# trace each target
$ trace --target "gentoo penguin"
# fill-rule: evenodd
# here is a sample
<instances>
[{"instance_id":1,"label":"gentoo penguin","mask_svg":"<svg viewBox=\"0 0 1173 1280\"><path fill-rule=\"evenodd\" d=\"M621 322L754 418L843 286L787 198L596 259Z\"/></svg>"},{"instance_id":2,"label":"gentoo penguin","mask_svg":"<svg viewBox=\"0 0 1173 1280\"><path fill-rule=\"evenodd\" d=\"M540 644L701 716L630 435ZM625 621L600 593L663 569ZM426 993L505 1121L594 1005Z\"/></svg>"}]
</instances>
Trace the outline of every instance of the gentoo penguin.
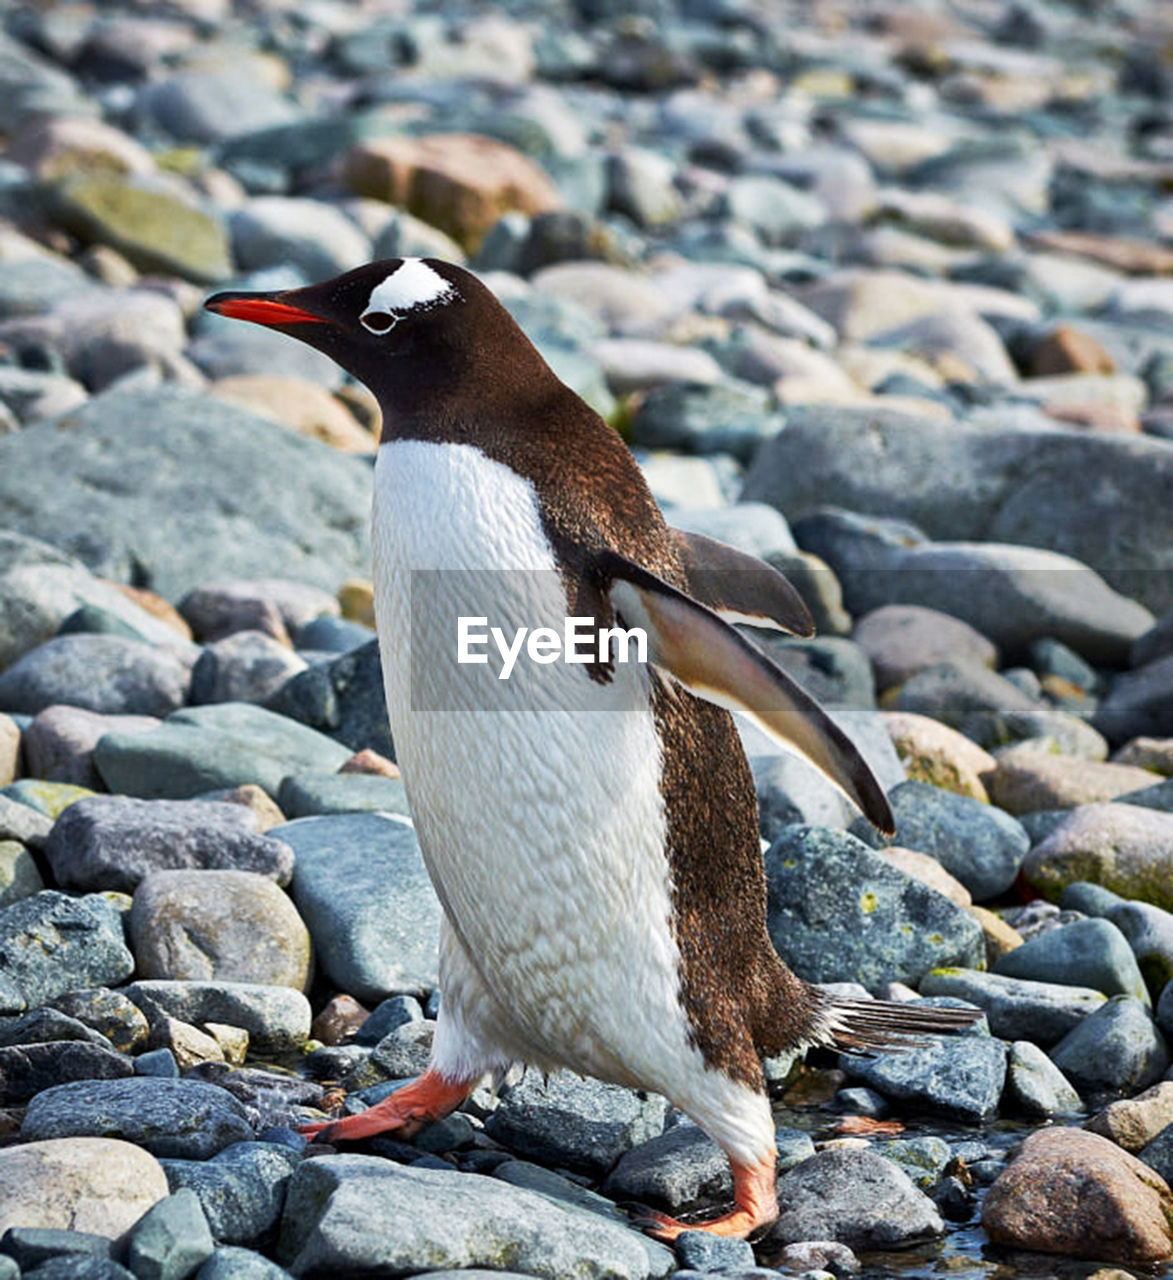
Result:
<instances>
[{"instance_id":1,"label":"gentoo penguin","mask_svg":"<svg viewBox=\"0 0 1173 1280\"><path fill-rule=\"evenodd\" d=\"M722 1147L732 1166L736 1205L707 1222L684 1224L661 1214L640 1223L662 1239L696 1227L744 1238L776 1218L774 1127L759 1058L811 1045L875 1051L968 1024L970 1013L834 998L794 976L775 953L766 930L764 877L754 785L729 707L739 709L821 769L877 827L890 832L893 820L882 790L850 741L810 697L725 619L751 621L809 635L813 628L800 598L780 575L729 547L668 528L621 437L558 379L491 291L469 272L438 260L407 258L375 262L314 286L275 293L219 293L205 304L214 312L278 329L327 354L375 393L384 417L374 481L373 544L376 613L390 723L423 855L444 910L439 959L442 1000L430 1065L424 1075L360 1114L305 1130L330 1141L412 1132L458 1107L483 1078L520 1063L548 1071L558 1067L666 1095ZM649 660L624 662L608 647L590 661L518 664L510 680L490 666L457 665L457 616L499 625L502 634L582 618L645 632Z\"/></svg>"}]
</instances>

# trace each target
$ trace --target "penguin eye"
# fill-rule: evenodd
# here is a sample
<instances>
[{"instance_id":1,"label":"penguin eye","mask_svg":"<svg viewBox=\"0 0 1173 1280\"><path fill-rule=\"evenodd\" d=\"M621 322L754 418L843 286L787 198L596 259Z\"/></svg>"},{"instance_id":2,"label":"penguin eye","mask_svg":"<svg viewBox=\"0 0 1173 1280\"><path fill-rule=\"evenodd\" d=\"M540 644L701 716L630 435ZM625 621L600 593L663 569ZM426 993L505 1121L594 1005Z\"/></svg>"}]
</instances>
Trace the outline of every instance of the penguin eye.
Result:
<instances>
[{"instance_id":1,"label":"penguin eye","mask_svg":"<svg viewBox=\"0 0 1173 1280\"><path fill-rule=\"evenodd\" d=\"M398 322L398 318L390 313L376 310L366 312L360 316L360 323L371 333L377 335L383 335L389 332Z\"/></svg>"}]
</instances>

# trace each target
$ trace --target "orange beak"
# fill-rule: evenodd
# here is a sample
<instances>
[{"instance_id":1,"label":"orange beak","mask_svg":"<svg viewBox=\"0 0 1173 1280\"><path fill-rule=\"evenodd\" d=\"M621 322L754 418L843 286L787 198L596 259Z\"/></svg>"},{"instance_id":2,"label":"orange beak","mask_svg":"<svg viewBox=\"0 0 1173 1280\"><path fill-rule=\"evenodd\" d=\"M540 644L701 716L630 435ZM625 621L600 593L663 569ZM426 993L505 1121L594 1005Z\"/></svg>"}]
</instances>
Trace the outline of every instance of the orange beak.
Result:
<instances>
[{"instance_id":1,"label":"orange beak","mask_svg":"<svg viewBox=\"0 0 1173 1280\"><path fill-rule=\"evenodd\" d=\"M226 292L215 295L204 303L205 308L217 314L270 327L282 327L295 324L323 324L330 323L321 317L302 309L259 294L242 294Z\"/></svg>"}]
</instances>

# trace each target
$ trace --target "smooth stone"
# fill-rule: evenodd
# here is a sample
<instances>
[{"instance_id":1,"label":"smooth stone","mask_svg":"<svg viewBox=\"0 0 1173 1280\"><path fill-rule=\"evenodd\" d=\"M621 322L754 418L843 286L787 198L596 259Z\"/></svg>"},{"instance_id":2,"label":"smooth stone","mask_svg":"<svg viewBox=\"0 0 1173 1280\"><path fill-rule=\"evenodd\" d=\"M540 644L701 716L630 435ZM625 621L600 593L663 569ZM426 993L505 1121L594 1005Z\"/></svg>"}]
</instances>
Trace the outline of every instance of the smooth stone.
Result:
<instances>
[{"instance_id":1,"label":"smooth stone","mask_svg":"<svg viewBox=\"0 0 1173 1280\"><path fill-rule=\"evenodd\" d=\"M352 652L370 641L372 637L371 629L358 623L337 617L320 617L305 624L296 631L296 644L299 649L319 652L340 654Z\"/></svg>"},{"instance_id":2,"label":"smooth stone","mask_svg":"<svg viewBox=\"0 0 1173 1280\"><path fill-rule=\"evenodd\" d=\"M1079 1095L1039 1045L1028 1040L1018 1040L1010 1045L1007 1060L1006 1089L1002 1106L1034 1118L1049 1119L1059 1116L1079 1114L1084 1108Z\"/></svg>"},{"instance_id":3,"label":"smooth stone","mask_svg":"<svg viewBox=\"0 0 1173 1280\"><path fill-rule=\"evenodd\" d=\"M617 338L597 341L590 347L590 352L602 367L610 389L619 397L669 383L708 385L720 382L723 370L707 352L673 344L634 338Z\"/></svg>"},{"instance_id":4,"label":"smooth stone","mask_svg":"<svg viewBox=\"0 0 1173 1280\"><path fill-rule=\"evenodd\" d=\"M133 1064L129 1058L110 1049L71 1039L52 1043L24 1044L0 1048L0 1104L8 1106L27 1103L32 1097L51 1087L71 1082L117 1080L133 1075Z\"/></svg>"},{"instance_id":5,"label":"smooth stone","mask_svg":"<svg viewBox=\"0 0 1173 1280\"><path fill-rule=\"evenodd\" d=\"M88 399L88 393L82 384L64 375L16 368L1 368L0 373L0 400L15 416L21 426L26 426L42 418L55 417L77 408Z\"/></svg>"},{"instance_id":6,"label":"smooth stone","mask_svg":"<svg viewBox=\"0 0 1173 1280\"><path fill-rule=\"evenodd\" d=\"M19 991L28 1006L35 1007L76 987L122 983L133 971L133 957L124 944L122 923L117 908L104 897L95 894L76 899L48 889L0 910L0 978L5 978Z\"/></svg>"},{"instance_id":7,"label":"smooth stone","mask_svg":"<svg viewBox=\"0 0 1173 1280\"><path fill-rule=\"evenodd\" d=\"M666 1275L675 1268L671 1251L640 1238L623 1225L606 1223L600 1216L479 1175L401 1166L371 1157L337 1154L303 1162L295 1173L289 1189L277 1254L297 1274L331 1271L409 1273L420 1265L461 1270L498 1265L503 1258L523 1272L555 1280L571 1272L587 1277L645 1280Z\"/></svg>"},{"instance_id":8,"label":"smooth stone","mask_svg":"<svg viewBox=\"0 0 1173 1280\"><path fill-rule=\"evenodd\" d=\"M1051 1046L1107 1001L1107 997L1099 990L1054 982L1043 982L972 970L934 969L922 979L918 990L924 996L946 996L967 1001L984 1010L993 1035L1005 1040L1027 1040L1044 1047Z\"/></svg>"},{"instance_id":9,"label":"smooth stone","mask_svg":"<svg viewBox=\"0 0 1173 1280\"><path fill-rule=\"evenodd\" d=\"M875 708L875 690L870 663L862 650L846 637L835 636L806 638L784 636L770 630L758 629L754 639L760 648L820 702L850 708L869 710Z\"/></svg>"},{"instance_id":10,"label":"smooth stone","mask_svg":"<svg viewBox=\"0 0 1173 1280\"><path fill-rule=\"evenodd\" d=\"M952 1155L949 1145L943 1138L928 1135L920 1137L889 1139L876 1144L874 1150L901 1168L921 1190L930 1191L937 1183Z\"/></svg>"},{"instance_id":11,"label":"smooth stone","mask_svg":"<svg viewBox=\"0 0 1173 1280\"><path fill-rule=\"evenodd\" d=\"M1085 1019L1049 1051L1051 1059L1083 1096L1097 1098L1106 1095L1133 1094L1155 1083L1169 1067L1170 1057L1165 1041L1144 1005L1132 996L1117 996Z\"/></svg>"},{"instance_id":12,"label":"smooth stone","mask_svg":"<svg viewBox=\"0 0 1173 1280\"><path fill-rule=\"evenodd\" d=\"M1168 1258L1173 1251L1173 1232L1169 1224L1173 1201L1168 1186L1140 1161L1099 1136L1063 1127L1047 1128L1030 1135L987 1194L982 1210L982 1227L993 1243L1020 1249L1121 1263L1127 1266L1145 1266ZM1089 1215L1083 1208L1094 1201L1098 1212Z\"/></svg>"},{"instance_id":13,"label":"smooth stone","mask_svg":"<svg viewBox=\"0 0 1173 1280\"><path fill-rule=\"evenodd\" d=\"M1170 694L1170 684L1173 679L1173 655L1166 655L1134 670L1117 676L1112 682L1098 708L1094 720L1095 726L1114 742L1144 735L1161 737L1173 734L1173 698Z\"/></svg>"},{"instance_id":14,"label":"smooth stone","mask_svg":"<svg viewBox=\"0 0 1173 1280\"><path fill-rule=\"evenodd\" d=\"M139 94L137 108L154 123L179 141L200 144L217 143L244 133L285 125L294 119L295 109L291 102L254 74L244 75L241 68L233 70L194 71L172 75L146 86Z\"/></svg>"},{"instance_id":15,"label":"smooth stone","mask_svg":"<svg viewBox=\"0 0 1173 1280\"><path fill-rule=\"evenodd\" d=\"M121 1053L135 1053L145 1047L149 1031L147 1021L140 1011L122 991L113 991L103 987L87 987L66 992L52 998L49 1007L90 1028Z\"/></svg>"},{"instance_id":16,"label":"smooth stone","mask_svg":"<svg viewBox=\"0 0 1173 1280\"><path fill-rule=\"evenodd\" d=\"M74 1254L57 1257L46 1261L31 1271L23 1273L32 1280L136 1280L135 1274L114 1260Z\"/></svg>"},{"instance_id":17,"label":"smooth stone","mask_svg":"<svg viewBox=\"0 0 1173 1280\"><path fill-rule=\"evenodd\" d=\"M1024 944L1000 959L995 966L995 973L1013 978L1091 988L1110 996L1122 995L1135 997L1148 1005L1149 999L1138 965L1127 940L1116 926L1104 919L1085 919L1072 922L1030 938Z\"/></svg>"},{"instance_id":18,"label":"smooth stone","mask_svg":"<svg viewBox=\"0 0 1173 1280\"><path fill-rule=\"evenodd\" d=\"M681 196L674 183L676 167L668 157L646 148L624 147L611 152L607 157L607 207L628 216L640 227L650 228L672 223L679 218L683 207Z\"/></svg>"},{"instance_id":19,"label":"smooth stone","mask_svg":"<svg viewBox=\"0 0 1173 1280\"><path fill-rule=\"evenodd\" d=\"M1016 814L1038 810L1070 809L1079 805L1112 800L1147 786L1152 781L1146 770L1112 763L1074 759L1041 750L1027 742L1001 752L987 782L992 801L1007 813Z\"/></svg>"},{"instance_id":20,"label":"smooth stone","mask_svg":"<svg viewBox=\"0 0 1173 1280\"><path fill-rule=\"evenodd\" d=\"M370 556L368 532L371 474L368 465L249 413L189 391L164 386L155 390L110 392L92 399L71 416L71 431L63 433L38 426L0 438L0 521L6 527L77 551L90 569L115 580L141 582L171 600L200 583L219 578L290 577L333 591L341 580L366 571ZM159 470L159 440L167 439L168 468ZM26 502L30 487L40 494L36 505Z\"/></svg>"},{"instance_id":21,"label":"smooth stone","mask_svg":"<svg viewBox=\"0 0 1173 1280\"><path fill-rule=\"evenodd\" d=\"M185 348L184 355L212 384L236 377L275 377L308 380L330 393L343 386L341 369L327 357L313 348L293 347L283 335L274 330L262 328L240 330L238 325L227 331L218 327L217 318L208 313L207 318L200 316L195 331L197 335ZM272 560L243 565L222 557L213 571L215 576L278 575L289 572ZM270 427L291 438L310 439L273 420L271 413L248 415L268 422ZM270 284L269 273L258 273L251 278L258 286ZM317 585L326 585L321 575L314 575ZM184 587L194 585L194 578L184 582ZM213 400L221 409L224 402ZM224 325L235 323L223 318ZM306 554L302 548L296 556Z\"/></svg>"},{"instance_id":22,"label":"smooth stone","mask_svg":"<svg viewBox=\"0 0 1173 1280\"><path fill-rule=\"evenodd\" d=\"M206 646L192 668L189 700L193 704L232 702L263 703L289 679L307 668L306 661L286 647L262 632L242 631Z\"/></svg>"},{"instance_id":23,"label":"smooth stone","mask_svg":"<svg viewBox=\"0 0 1173 1280\"><path fill-rule=\"evenodd\" d=\"M1173 1082L1166 1081L1155 1085L1134 1097L1113 1102L1085 1123L1084 1129L1109 1139L1127 1151L1137 1154L1173 1122Z\"/></svg>"},{"instance_id":24,"label":"smooth stone","mask_svg":"<svg viewBox=\"0 0 1173 1280\"><path fill-rule=\"evenodd\" d=\"M251 1046L259 1052L278 1055L303 1049L311 1024L310 1003L303 994L288 987L222 981L213 982L163 980L146 980L130 983L125 993L145 1014L150 1022L167 1015L193 1024L217 1023L241 1028L248 1032Z\"/></svg>"},{"instance_id":25,"label":"smooth stone","mask_svg":"<svg viewBox=\"0 0 1173 1280\"><path fill-rule=\"evenodd\" d=\"M277 798L280 808L290 820L309 816L360 812L381 812L411 817L402 779L350 773L292 775L283 779Z\"/></svg>"},{"instance_id":26,"label":"smooth stone","mask_svg":"<svg viewBox=\"0 0 1173 1280\"><path fill-rule=\"evenodd\" d=\"M52 828L53 820L39 810L0 791L0 839L18 842L31 848L42 849Z\"/></svg>"},{"instance_id":27,"label":"smooth stone","mask_svg":"<svg viewBox=\"0 0 1173 1280\"><path fill-rule=\"evenodd\" d=\"M625 1152L609 1174L603 1186L604 1194L618 1201L646 1202L674 1214L729 1200L732 1194L732 1178L728 1160L719 1146L694 1123L679 1124Z\"/></svg>"},{"instance_id":28,"label":"smooth stone","mask_svg":"<svg viewBox=\"0 0 1173 1280\"><path fill-rule=\"evenodd\" d=\"M271 1143L246 1141L228 1146L206 1161L167 1159L161 1161L172 1191L189 1188L201 1204L214 1240L219 1244L237 1245L266 1243L280 1221L289 1180L300 1159L291 1149Z\"/></svg>"},{"instance_id":29,"label":"smooth stone","mask_svg":"<svg viewBox=\"0 0 1173 1280\"><path fill-rule=\"evenodd\" d=\"M400 1079L419 1076L426 1070L430 1061L432 1045L436 1023L428 1018L404 1023L390 1031L378 1041L373 1050L370 1059L371 1064L379 1068L387 1078Z\"/></svg>"},{"instance_id":30,"label":"smooth stone","mask_svg":"<svg viewBox=\"0 0 1173 1280\"><path fill-rule=\"evenodd\" d=\"M107 1237L87 1232L56 1228L36 1227L9 1227L0 1239L0 1257L11 1258L23 1271L30 1271L42 1262L59 1255L80 1255L98 1258L111 1258L111 1241Z\"/></svg>"},{"instance_id":31,"label":"smooth stone","mask_svg":"<svg viewBox=\"0 0 1173 1280\"><path fill-rule=\"evenodd\" d=\"M1173 977L1173 914L1147 903L1139 902L1126 902L1105 911L1106 918L1122 932L1132 949L1147 987L1154 1001L1158 999L1163 989Z\"/></svg>"},{"instance_id":32,"label":"smooth stone","mask_svg":"<svg viewBox=\"0 0 1173 1280\"><path fill-rule=\"evenodd\" d=\"M165 716L184 704L190 680L190 667L177 653L120 636L79 634L55 637L25 654L0 674L0 704L11 710L34 715L50 706L66 703L103 714Z\"/></svg>"},{"instance_id":33,"label":"smooth stone","mask_svg":"<svg viewBox=\"0 0 1173 1280\"><path fill-rule=\"evenodd\" d=\"M674 1243L676 1257L684 1268L690 1268L703 1273L726 1272L754 1266L755 1257L752 1246L745 1240L718 1236L706 1231L686 1231L678 1236Z\"/></svg>"},{"instance_id":34,"label":"smooth stone","mask_svg":"<svg viewBox=\"0 0 1173 1280\"><path fill-rule=\"evenodd\" d=\"M420 1003L411 996L397 995L383 1000L363 1020L353 1034L353 1044L373 1046L378 1044L386 1035L403 1025L422 1020L424 1016Z\"/></svg>"},{"instance_id":35,"label":"smooth stone","mask_svg":"<svg viewBox=\"0 0 1173 1280\"><path fill-rule=\"evenodd\" d=\"M102 244L117 251L139 270L180 276L204 285L226 281L232 274L228 237L222 222L194 204L160 188L113 176L89 174L72 179L54 193L54 220L85 244Z\"/></svg>"},{"instance_id":36,"label":"smooth stone","mask_svg":"<svg viewBox=\"0 0 1173 1280\"><path fill-rule=\"evenodd\" d=\"M199 1200L193 1192L181 1188L151 1207L128 1234L126 1241L126 1257L134 1275L140 1280L184 1280L210 1257L214 1248L211 1232Z\"/></svg>"},{"instance_id":37,"label":"smooth stone","mask_svg":"<svg viewBox=\"0 0 1173 1280\"><path fill-rule=\"evenodd\" d=\"M1014 818L989 805L921 781L908 780L889 791L889 800L896 822L895 843L933 856L968 889L975 901L982 902L998 896L1012 885L1030 847L1030 838Z\"/></svg>"},{"instance_id":38,"label":"smooth stone","mask_svg":"<svg viewBox=\"0 0 1173 1280\"><path fill-rule=\"evenodd\" d=\"M829 505L913 521L933 537L1041 547L1071 557L1096 571L1115 589L1159 614L1173 606L1173 590L1164 571L1173 561L1173 539L1169 539L1163 496L1169 490L1173 461L1163 441L1059 431L969 429L892 412L818 406L788 412L786 429L758 450L747 472L742 498L769 502L785 512L792 523L816 507ZM1084 633L1123 636L1135 610L1121 606L1117 616L1083 617ZM1120 563L1119 547L1144 547L1143 563ZM1088 657L1084 647L1052 629L1045 631ZM1103 485L1089 493L1086 477L1102 476ZM909 475L932 476L932 483L909 484ZM1072 602L1055 597L1055 607L1067 615ZM962 614L993 640L997 638L974 618ZM1129 502L1119 503L1117 494L1128 493Z\"/></svg>"},{"instance_id":39,"label":"smooth stone","mask_svg":"<svg viewBox=\"0 0 1173 1280\"><path fill-rule=\"evenodd\" d=\"M59 1085L38 1094L30 1101L21 1129L22 1138L29 1141L76 1136L116 1136L131 1141L160 1157L206 1159L232 1143L253 1139L245 1107L225 1090L197 1081L136 1077L126 1080L77 1082Z\"/></svg>"},{"instance_id":40,"label":"smooth stone","mask_svg":"<svg viewBox=\"0 0 1173 1280\"><path fill-rule=\"evenodd\" d=\"M984 803L989 799L981 775L995 767L995 758L962 734L936 720L912 712L886 711L881 714L909 780L923 782Z\"/></svg>"},{"instance_id":41,"label":"smooth stone","mask_svg":"<svg viewBox=\"0 0 1173 1280\"><path fill-rule=\"evenodd\" d=\"M608 1198L542 1166L525 1161L508 1158L495 1164L488 1171L491 1176L511 1185L523 1188L594 1213L614 1221L627 1221L627 1215Z\"/></svg>"},{"instance_id":42,"label":"smooth stone","mask_svg":"<svg viewBox=\"0 0 1173 1280\"><path fill-rule=\"evenodd\" d=\"M921 669L944 660L994 668L997 664L997 649L984 635L956 617L917 605L886 605L873 610L858 619L852 633L853 640L863 648L874 666L878 691L900 684Z\"/></svg>"},{"instance_id":43,"label":"smooth stone","mask_svg":"<svg viewBox=\"0 0 1173 1280\"><path fill-rule=\"evenodd\" d=\"M1022 865L1025 879L1045 895L1054 899L1070 883L1085 881L1098 884L1126 898L1149 902L1165 910L1173 910L1173 814L1118 802L1084 805L1073 810L1045 839L1033 847Z\"/></svg>"},{"instance_id":44,"label":"smooth stone","mask_svg":"<svg viewBox=\"0 0 1173 1280\"><path fill-rule=\"evenodd\" d=\"M332 737L356 751L370 748L390 758L394 758L394 746L387 717L380 660L377 641L370 641L327 663L318 664L287 682L268 700L271 709Z\"/></svg>"},{"instance_id":45,"label":"smooth stone","mask_svg":"<svg viewBox=\"0 0 1173 1280\"><path fill-rule=\"evenodd\" d=\"M905 1247L944 1235L944 1223L933 1204L896 1165L871 1150L830 1149L803 1161L780 1179L777 1187L780 1216L768 1235L772 1242L787 1244L815 1240L834 1240L855 1250Z\"/></svg>"},{"instance_id":46,"label":"smooth stone","mask_svg":"<svg viewBox=\"0 0 1173 1280\"><path fill-rule=\"evenodd\" d=\"M273 831L294 850L296 862L292 892L297 908L309 928L321 966L336 987L364 1000L379 1000L390 994L408 994L420 997L435 988L440 907L424 867L413 827L403 818L375 813L321 816L301 819Z\"/></svg>"},{"instance_id":47,"label":"smooth stone","mask_svg":"<svg viewBox=\"0 0 1173 1280\"><path fill-rule=\"evenodd\" d=\"M250 871L283 884L288 883L294 866L290 848L272 835L259 835L255 817L245 806L203 801L141 800L120 796L93 796L70 806L55 824L44 853L59 883L67 887L117 889L130 893L151 871Z\"/></svg>"},{"instance_id":48,"label":"smooth stone","mask_svg":"<svg viewBox=\"0 0 1173 1280\"><path fill-rule=\"evenodd\" d=\"M866 986L892 980L916 982L930 969L951 964L976 966L985 953L980 925L961 907L897 870L852 836L823 827L795 826L785 829L765 855L768 892L768 926L773 943L784 960L807 981L861 981Z\"/></svg>"},{"instance_id":49,"label":"smooth stone","mask_svg":"<svg viewBox=\"0 0 1173 1280\"><path fill-rule=\"evenodd\" d=\"M268 877L240 870L161 871L150 871L137 886L129 919L129 935L139 979L247 982L305 990L309 983L311 951L310 935L288 896Z\"/></svg>"},{"instance_id":50,"label":"smooth stone","mask_svg":"<svg viewBox=\"0 0 1173 1280\"><path fill-rule=\"evenodd\" d=\"M1173 813L1173 778L1164 778L1161 782L1150 785L1139 790L1127 793L1117 798L1121 803Z\"/></svg>"},{"instance_id":51,"label":"smooth stone","mask_svg":"<svg viewBox=\"0 0 1173 1280\"><path fill-rule=\"evenodd\" d=\"M962 1035L938 1040L927 1047L866 1058L843 1055L841 1061L849 1074L888 1097L914 1108L926 1109L970 1123L981 1123L995 1117L1004 1087L1007 1067L1007 1049L1003 1042L988 1035Z\"/></svg>"},{"instance_id":52,"label":"smooth stone","mask_svg":"<svg viewBox=\"0 0 1173 1280\"><path fill-rule=\"evenodd\" d=\"M553 265L536 273L531 282L538 292L575 303L601 322L607 332L614 336L651 336L675 318L673 308L650 277L609 264L586 262L572 262Z\"/></svg>"},{"instance_id":53,"label":"smooth stone","mask_svg":"<svg viewBox=\"0 0 1173 1280\"><path fill-rule=\"evenodd\" d=\"M834 1241L805 1241L787 1245L779 1255L779 1266L789 1271L803 1273L813 1271L817 1273L828 1273L841 1279L860 1271L860 1261L849 1247Z\"/></svg>"},{"instance_id":54,"label":"smooth stone","mask_svg":"<svg viewBox=\"0 0 1173 1280\"><path fill-rule=\"evenodd\" d=\"M20 1046L73 1041L78 1041L110 1050L111 1044L107 1038L80 1021L51 1006L45 1006L17 1018L0 1021L0 1046Z\"/></svg>"},{"instance_id":55,"label":"smooth stone","mask_svg":"<svg viewBox=\"0 0 1173 1280\"><path fill-rule=\"evenodd\" d=\"M340 768L352 754L347 747L295 720L249 703L223 703L187 708L172 715L155 731L138 735L106 734L95 750L96 766L111 790L151 798L186 799L210 790L256 784L275 797L285 776L307 771L331 771Z\"/></svg>"},{"instance_id":56,"label":"smooth stone","mask_svg":"<svg viewBox=\"0 0 1173 1280\"><path fill-rule=\"evenodd\" d=\"M221 1246L216 1249L195 1275L195 1280L288 1280L289 1273L259 1253L237 1246Z\"/></svg>"},{"instance_id":57,"label":"smooth stone","mask_svg":"<svg viewBox=\"0 0 1173 1280\"><path fill-rule=\"evenodd\" d=\"M92 760L98 740L108 732L136 733L157 727L159 719L148 716L106 716L74 706L59 705L47 707L37 715L22 737L30 774L34 777L80 785L93 790L104 785Z\"/></svg>"},{"instance_id":58,"label":"smooth stone","mask_svg":"<svg viewBox=\"0 0 1173 1280\"><path fill-rule=\"evenodd\" d=\"M1126 900L1099 885L1078 881L1065 887L1059 897L1060 910L1076 911L1090 917L1107 917L1111 910L1123 904ZM1065 818L1067 813L1060 811L1055 827Z\"/></svg>"},{"instance_id":59,"label":"smooth stone","mask_svg":"<svg viewBox=\"0 0 1173 1280\"><path fill-rule=\"evenodd\" d=\"M315 620L339 614L338 601L332 593L309 584L278 578L251 580L234 578L221 581L204 581L184 594L176 607L199 641L208 646L240 631L256 631L264 633L288 647L289 635Z\"/></svg>"},{"instance_id":60,"label":"smooth stone","mask_svg":"<svg viewBox=\"0 0 1173 1280\"><path fill-rule=\"evenodd\" d=\"M543 1083L532 1072L502 1096L501 1103L486 1120L486 1132L497 1142L524 1157L600 1176L610 1170L625 1152L663 1132L667 1104L654 1094L643 1098L632 1090L559 1071Z\"/></svg>"},{"instance_id":61,"label":"smooth stone","mask_svg":"<svg viewBox=\"0 0 1173 1280\"><path fill-rule=\"evenodd\" d=\"M311 280L329 278L364 264L371 259L371 243L355 223L336 207L320 200L279 196L262 196L250 200L231 213L229 220L233 252L237 266L247 272L274 266L294 265Z\"/></svg>"},{"instance_id":62,"label":"smooth stone","mask_svg":"<svg viewBox=\"0 0 1173 1280\"><path fill-rule=\"evenodd\" d=\"M0 909L32 896L46 888L31 852L18 841L0 840Z\"/></svg>"},{"instance_id":63,"label":"smooth stone","mask_svg":"<svg viewBox=\"0 0 1173 1280\"><path fill-rule=\"evenodd\" d=\"M31 808L55 821L72 805L83 799L93 798L94 793L86 788L67 783L49 782L33 778L22 778L4 788L0 794ZM39 846L35 839L30 842L34 848Z\"/></svg>"},{"instance_id":64,"label":"smooth stone","mask_svg":"<svg viewBox=\"0 0 1173 1280\"><path fill-rule=\"evenodd\" d=\"M156 1158L132 1143L106 1137L72 1137L11 1145L0 1150L0 1233L12 1227L66 1229L97 1234L113 1240L122 1236L150 1207L168 1194L166 1177Z\"/></svg>"}]
</instances>

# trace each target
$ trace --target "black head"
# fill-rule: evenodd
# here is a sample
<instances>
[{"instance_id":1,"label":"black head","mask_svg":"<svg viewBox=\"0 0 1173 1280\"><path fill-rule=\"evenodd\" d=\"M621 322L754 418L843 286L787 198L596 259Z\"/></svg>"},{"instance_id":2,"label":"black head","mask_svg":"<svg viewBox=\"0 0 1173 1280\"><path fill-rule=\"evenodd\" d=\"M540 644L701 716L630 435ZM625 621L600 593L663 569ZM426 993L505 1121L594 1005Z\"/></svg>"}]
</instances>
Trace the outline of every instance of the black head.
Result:
<instances>
[{"instance_id":1,"label":"black head","mask_svg":"<svg viewBox=\"0 0 1173 1280\"><path fill-rule=\"evenodd\" d=\"M481 399L520 377L531 380L549 371L544 362L491 292L471 272L435 259L397 258L373 262L330 280L302 288L271 293L222 292L207 300L204 307L216 313L277 329L327 354L376 393L386 416L411 415L427 405L432 411L462 394Z\"/></svg>"}]
</instances>

